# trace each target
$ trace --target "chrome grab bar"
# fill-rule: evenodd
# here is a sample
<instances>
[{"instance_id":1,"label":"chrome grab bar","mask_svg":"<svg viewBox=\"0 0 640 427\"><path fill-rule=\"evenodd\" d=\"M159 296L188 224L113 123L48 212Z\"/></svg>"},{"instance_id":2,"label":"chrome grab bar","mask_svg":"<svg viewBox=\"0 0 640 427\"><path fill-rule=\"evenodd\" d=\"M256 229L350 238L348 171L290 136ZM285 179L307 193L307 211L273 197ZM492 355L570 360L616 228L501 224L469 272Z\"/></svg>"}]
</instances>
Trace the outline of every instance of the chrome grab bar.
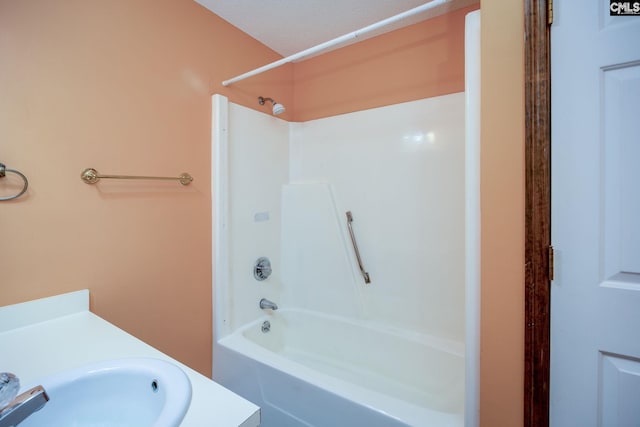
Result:
<instances>
[{"instance_id":1,"label":"chrome grab bar","mask_svg":"<svg viewBox=\"0 0 640 427\"><path fill-rule=\"evenodd\" d=\"M360 255L353 230L352 221L353 223L353 217L351 211L347 211L346 214L348 227L350 236L354 249L355 254L358 264L360 270L366 284L368 284L371 282L369 273L365 271Z\"/></svg>"}]
</instances>

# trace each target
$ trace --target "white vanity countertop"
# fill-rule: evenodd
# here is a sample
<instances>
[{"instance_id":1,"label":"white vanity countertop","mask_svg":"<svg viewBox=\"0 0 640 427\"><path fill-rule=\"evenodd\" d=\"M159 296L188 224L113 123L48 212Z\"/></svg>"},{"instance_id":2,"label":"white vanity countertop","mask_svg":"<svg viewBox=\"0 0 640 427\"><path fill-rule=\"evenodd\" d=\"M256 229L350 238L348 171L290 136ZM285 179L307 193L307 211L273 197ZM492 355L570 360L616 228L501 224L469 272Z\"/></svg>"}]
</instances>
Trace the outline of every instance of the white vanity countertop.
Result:
<instances>
[{"instance_id":1,"label":"white vanity countertop","mask_svg":"<svg viewBox=\"0 0 640 427\"><path fill-rule=\"evenodd\" d=\"M181 427L254 427L259 425L260 416L258 407L209 379L104 320L89 311L89 294L87 290L62 295L4 307L0 307L0 371L15 373L20 379L22 384L28 384L50 374L102 360L132 357L150 357L169 361L181 367L190 379L192 387L192 400Z\"/></svg>"}]
</instances>

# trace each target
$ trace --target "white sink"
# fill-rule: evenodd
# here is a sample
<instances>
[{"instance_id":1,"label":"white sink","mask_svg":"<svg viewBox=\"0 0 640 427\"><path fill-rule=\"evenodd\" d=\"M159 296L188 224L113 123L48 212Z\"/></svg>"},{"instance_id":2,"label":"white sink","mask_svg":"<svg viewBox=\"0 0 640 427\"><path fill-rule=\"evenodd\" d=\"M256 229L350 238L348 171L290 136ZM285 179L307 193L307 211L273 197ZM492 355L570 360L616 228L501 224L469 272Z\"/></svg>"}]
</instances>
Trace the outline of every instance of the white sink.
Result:
<instances>
[{"instance_id":1,"label":"white sink","mask_svg":"<svg viewBox=\"0 0 640 427\"><path fill-rule=\"evenodd\" d=\"M132 358L105 361L62 372L48 377L42 378L36 383L23 387L22 392L36 385L43 385L50 399L44 407L27 418L18 427L174 427L179 426L189 406L191 399L191 384L185 373L176 365L162 360L145 358Z\"/></svg>"}]
</instances>

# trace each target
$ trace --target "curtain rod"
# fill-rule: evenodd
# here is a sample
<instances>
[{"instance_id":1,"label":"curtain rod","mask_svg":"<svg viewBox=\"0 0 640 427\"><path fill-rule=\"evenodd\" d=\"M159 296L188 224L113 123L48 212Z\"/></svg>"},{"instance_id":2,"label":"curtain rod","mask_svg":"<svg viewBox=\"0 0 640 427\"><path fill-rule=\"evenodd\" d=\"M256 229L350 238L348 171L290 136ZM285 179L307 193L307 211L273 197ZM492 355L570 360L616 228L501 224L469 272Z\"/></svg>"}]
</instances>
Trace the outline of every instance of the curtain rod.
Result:
<instances>
[{"instance_id":1,"label":"curtain rod","mask_svg":"<svg viewBox=\"0 0 640 427\"><path fill-rule=\"evenodd\" d=\"M222 86L228 86L234 83L264 72L288 63L329 49L337 45L350 40L355 39L363 35L406 18L442 5L450 2L453 0L433 0L422 5L380 21L360 29L333 39L276 61L230 79L222 82Z\"/></svg>"}]
</instances>

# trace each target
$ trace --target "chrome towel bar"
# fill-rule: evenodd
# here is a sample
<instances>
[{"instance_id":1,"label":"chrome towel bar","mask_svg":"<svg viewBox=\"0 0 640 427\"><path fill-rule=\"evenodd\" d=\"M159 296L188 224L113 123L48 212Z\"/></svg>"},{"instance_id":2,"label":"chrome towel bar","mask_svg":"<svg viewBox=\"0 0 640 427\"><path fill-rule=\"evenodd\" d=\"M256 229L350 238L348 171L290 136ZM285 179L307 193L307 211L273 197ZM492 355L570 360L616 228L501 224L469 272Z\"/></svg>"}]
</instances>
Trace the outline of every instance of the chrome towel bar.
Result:
<instances>
[{"instance_id":1,"label":"chrome towel bar","mask_svg":"<svg viewBox=\"0 0 640 427\"><path fill-rule=\"evenodd\" d=\"M91 184L97 183L100 179L126 179L149 180L178 180L183 185L189 185L193 181L193 177L186 172L177 177L168 177L146 176L111 175L102 175L92 168L87 168L81 173L81 178L86 184Z\"/></svg>"},{"instance_id":2,"label":"chrome towel bar","mask_svg":"<svg viewBox=\"0 0 640 427\"><path fill-rule=\"evenodd\" d=\"M368 284L371 282L369 273L365 271L360 255L353 230L352 221L353 223L353 217L351 211L347 211L346 214L348 227L350 236L354 249L355 254L358 264L360 270L366 284Z\"/></svg>"},{"instance_id":3,"label":"chrome towel bar","mask_svg":"<svg viewBox=\"0 0 640 427\"><path fill-rule=\"evenodd\" d=\"M28 181L25 175L18 171L13 169L8 169L4 164L0 163L0 178L4 178L6 176L6 172L12 173L17 175L21 177L24 183L22 189L16 194L10 196L6 196L0 197L0 201L5 201L15 199L19 197L27 191L28 185Z\"/></svg>"}]
</instances>

